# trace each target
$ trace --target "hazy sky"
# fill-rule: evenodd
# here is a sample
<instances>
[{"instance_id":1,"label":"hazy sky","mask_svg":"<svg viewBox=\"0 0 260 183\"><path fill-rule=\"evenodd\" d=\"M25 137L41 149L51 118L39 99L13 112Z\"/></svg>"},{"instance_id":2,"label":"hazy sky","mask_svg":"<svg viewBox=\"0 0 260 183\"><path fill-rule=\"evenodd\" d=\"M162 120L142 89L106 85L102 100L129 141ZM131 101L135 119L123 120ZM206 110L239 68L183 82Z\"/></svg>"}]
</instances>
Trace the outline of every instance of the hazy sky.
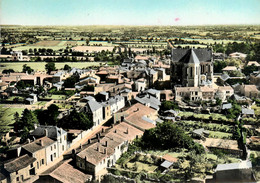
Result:
<instances>
[{"instance_id":1,"label":"hazy sky","mask_svg":"<svg viewBox=\"0 0 260 183\"><path fill-rule=\"evenodd\" d=\"M216 24L260 24L260 0L0 0L1 4L0 11L0 24L36 25L193 25Z\"/></svg>"}]
</instances>

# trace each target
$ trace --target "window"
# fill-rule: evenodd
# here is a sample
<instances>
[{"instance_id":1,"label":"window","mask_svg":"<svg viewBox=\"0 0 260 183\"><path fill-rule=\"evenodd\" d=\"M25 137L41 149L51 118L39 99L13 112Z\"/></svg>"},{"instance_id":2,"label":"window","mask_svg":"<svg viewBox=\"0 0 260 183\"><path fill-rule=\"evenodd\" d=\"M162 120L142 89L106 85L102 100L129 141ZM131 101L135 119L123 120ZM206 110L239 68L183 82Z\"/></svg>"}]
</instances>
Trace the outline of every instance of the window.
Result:
<instances>
[{"instance_id":1,"label":"window","mask_svg":"<svg viewBox=\"0 0 260 183\"><path fill-rule=\"evenodd\" d=\"M19 182L19 177L16 178L17 182Z\"/></svg>"},{"instance_id":2,"label":"window","mask_svg":"<svg viewBox=\"0 0 260 183\"><path fill-rule=\"evenodd\" d=\"M53 156L51 154L50 157L51 161L53 161Z\"/></svg>"},{"instance_id":3,"label":"window","mask_svg":"<svg viewBox=\"0 0 260 183\"><path fill-rule=\"evenodd\" d=\"M62 151L64 151L64 145L62 145Z\"/></svg>"},{"instance_id":4,"label":"window","mask_svg":"<svg viewBox=\"0 0 260 183\"><path fill-rule=\"evenodd\" d=\"M41 160L43 166L44 163L44 159Z\"/></svg>"},{"instance_id":5,"label":"window","mask_svg":"<svg viewBox=\"0 0 260 183\"><path fill-rule=\"evenodd\" d=\"M51 152L52 150L52 145L51 147Z\"/></svg>"},{"instance_id":6,"label":"window","mask_svg":"<svg viewBox=\"0 0 260 183\"><path fill-rule=\"evenodd\" d=\"M37 162L37 169L39 169L39 162Z\"/></svg>"},{"instance_id":7,"label":"window","mask_svg":"<svg viewBox=\"0 0 260 183\"><path fill-rule=\"evenodd\" d=\"M33 167L33 163L31 163L30 167L32 168Z\"/></svg>"},{"instance_id":8,"label":"window","mask_svg":"<svg viewBox=\"0 0 260 183\"><path fill-rule=\"evenodd\" d=\"M56 158L56 153L54 153L54 158Z\"/></svg>"},{"instance_id":9,"label":"window","mask_svg":"<svg viewBox=\"0 0 260 183\"><path fill-rule=\"evenodd\" d=\"M56 143L54 146L54 149L56 149Z\"/></svg>"},{"instance_id":10,"label":"window","mask_svg":"<svg viewBox=\"0 0 260 183\"><path fill-rule=\"evenodd\" d=\"M16 171L16 176L18 173L18 171Z\"/></svg>"},{"instance_id":11,"label":"window","mask_svg":"<svg viewBox=\"0 0 260 183\"><path fill-rule=\"evenodd\" d=\"M21 175L21 179L23 182L24 179L23 175Z\"/></svg>"}]
</instances>

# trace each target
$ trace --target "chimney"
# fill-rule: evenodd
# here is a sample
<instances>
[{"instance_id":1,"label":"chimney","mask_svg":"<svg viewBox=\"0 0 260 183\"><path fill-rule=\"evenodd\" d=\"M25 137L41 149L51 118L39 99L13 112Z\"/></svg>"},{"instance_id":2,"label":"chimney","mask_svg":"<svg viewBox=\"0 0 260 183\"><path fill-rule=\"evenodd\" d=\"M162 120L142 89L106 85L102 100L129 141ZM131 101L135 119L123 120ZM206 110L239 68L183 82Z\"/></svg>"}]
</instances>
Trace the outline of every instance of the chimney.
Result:
<instances>
[{"instance_id":1,"label":"chimney","mask_svg":"<svg viewBox=\"0 0 260 183\"><path fill-rule=\"evenodd\" d=\"M88 142L88 144L91 144L91 139L89 139Z\"/></svg>"},{"instance_id":2,"label":"chimney","mask_svg":"<svg viewBox=\"0 0 260 183\"><path fill-rule=\"evenodd\" d=\"M85 161L87 161L87 156L85 156Z\"/></svg>"},{"instance_id":3,"label":"chimney","mask_svg":"<svg viewBox=\"0 0 260 183\"><path fill-rule=\"evenodd\" d=\"M108 147L108 141L105 141L105 146Z\"/></svg>"},{"instance_id":4,"label":"chimney","mask_svg":"<svg viewBox=\"0 0 260 183\"><path fill-rule=\"evenodd\" d=\"M105 147L104 150L104 154L107 155L107 151Z\"/></svg>"},{"instance_id":5,"label":"chimney","mask_svg":"<svg viewBox=\"0 0 260 183\"><path fill-rule=\"evenodd\" d=\"M97 145L97 150L99 153L99 147Z\"/></svg>"},{"instance_id":6,"label":"chimney","mask_svg":"<svg viewBox=\"0 0 260 183\"><path fill-rule=\"evenodd\" d=\"M128 126L126 129L126 134L128 134Z\"/></svg>"},{"instance_id":7,"label":"chimney","mask_svg":"<svg viewBox=\"0 0 260 183\"><path fill-rule=\"evenodd\" d=\"M29 144L31 142L29 138L28 137L27 142Z\"/></svg>"},{"instance_id":8,"label":"chimney","mask_svg":"<svg viewBox=\"0 0 260 183\"><path fill-rule=\"evenodd\" d=\"M103 129L105 128L102 128L102 132L103 134L105 130Z\"/></svg>"},{"instance_id":9,"label":"chimney","mask_svg":"<svg viewBox=\"0 0 260 183\"><path fill-rule=\"evenodd\" d=\"M43 144L42 140L39 140L40 146L43 146Z\"/></svg>"},{"instance_id":10,"label":"chimney","mask_svg":"<svg viewBox=\"0 0 260 183\"><path fill-rule=\"evenodd\" d=\"M117 133L117 130L115 128L114 133Z\"/></svg>"},{"instance_id":11,"label":"chimney","mask_svg":"<svg viewBox=\"0 0 260 183\"><path fill-rule=\"evenodd\" d=\"M82 149L83 148L81 142L80 145L80 149Z\"/></svg>"},{"instance_id":12,"label":"chimney","mask_svg":"<svg viewBox=\"0 0 260 183\"><path fill-rule=\"evenodd\" d=\"M121 116L121 122L125 121L124 120L124 116Z\"/></svg>"},{"instance_id":13,"label":"chimney","mask_svg":"<svg viewBox=\"0 0 260 183\"><path fill-rule=\"evenodd\" d=\"M46 129L44 129L44 135L48 137L48 130Z\"/></svg>"}]
</instances>

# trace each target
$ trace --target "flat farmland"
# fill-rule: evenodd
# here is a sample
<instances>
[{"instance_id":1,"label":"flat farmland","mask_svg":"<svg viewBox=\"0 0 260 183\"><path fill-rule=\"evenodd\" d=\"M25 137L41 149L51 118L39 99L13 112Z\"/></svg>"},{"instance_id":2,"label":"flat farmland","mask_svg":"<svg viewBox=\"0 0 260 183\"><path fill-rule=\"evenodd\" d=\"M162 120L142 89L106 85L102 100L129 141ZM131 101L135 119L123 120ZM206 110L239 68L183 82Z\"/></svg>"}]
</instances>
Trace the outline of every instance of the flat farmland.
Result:
<instances>
[{"instance_id":1,"label":"flat farmland","mask_svg":"<svg viewBox=\"0 0 260 183\"><path fill-rule=\"evenodd\" d=\"M20 46L16 46L16 47L12 49L15 51L27 50L32 49L32 50L36 48L37 49L41 48L57 50L61 49L65 49L68 46L74 46L83 45L87 43L84 41L76 41L56 40L52 40L50 41L40 41L36 43L32 44L24 45ZM12 45L9 46L12 47Z\"/></svg>"},{"instance_id":2,"label":"flat farmland","mask_svg":"<svg viewBox=\"0 0 260 183\"><path fill-rule=\"evenodd\" d=\"M13 62L11 63L0 63L1 67L0 68L0 72L1 72L5 69L13 69L16 71L21 72L22 70L23 65L26 64L36 71L44 71L45 69L46 62ZM59 69L63 68L65 64L67 64L72 67L79 68L83 68L91 66L99 66L101 62L56 62L55 65L57 69Z\"/></svg>"},{"instance_id":3,"label":"flat farmland","mask_svg":"<svg viewBox=\"0 0 260 183\"><path fill-rule=\"evenodd\" d=\"M99 52L103 50L106 51L106 50L111 51L115 48L111 46L77 46L72 48L73 51L84 52L90 52L88 53L95 52Z\"/></svg>"}]
</instances>

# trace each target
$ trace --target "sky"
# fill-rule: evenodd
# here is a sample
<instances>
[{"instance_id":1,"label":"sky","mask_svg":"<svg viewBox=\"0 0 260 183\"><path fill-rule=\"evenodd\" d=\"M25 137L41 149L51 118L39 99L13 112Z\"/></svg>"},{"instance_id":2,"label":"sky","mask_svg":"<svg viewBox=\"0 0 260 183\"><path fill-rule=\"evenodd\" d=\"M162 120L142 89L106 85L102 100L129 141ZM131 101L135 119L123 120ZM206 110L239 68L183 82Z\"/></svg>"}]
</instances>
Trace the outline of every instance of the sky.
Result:
<instances>
[{"instance_id":1,"label":"sky","mask_svg":"<svg viewBox=\"0 0 260 183\"><path fill-rule=\"evenodd\" d=\"M3 25L189 25L242 24L260 24L260 0L0 0L0 24Z\"/></svg>"}]
</instances>

